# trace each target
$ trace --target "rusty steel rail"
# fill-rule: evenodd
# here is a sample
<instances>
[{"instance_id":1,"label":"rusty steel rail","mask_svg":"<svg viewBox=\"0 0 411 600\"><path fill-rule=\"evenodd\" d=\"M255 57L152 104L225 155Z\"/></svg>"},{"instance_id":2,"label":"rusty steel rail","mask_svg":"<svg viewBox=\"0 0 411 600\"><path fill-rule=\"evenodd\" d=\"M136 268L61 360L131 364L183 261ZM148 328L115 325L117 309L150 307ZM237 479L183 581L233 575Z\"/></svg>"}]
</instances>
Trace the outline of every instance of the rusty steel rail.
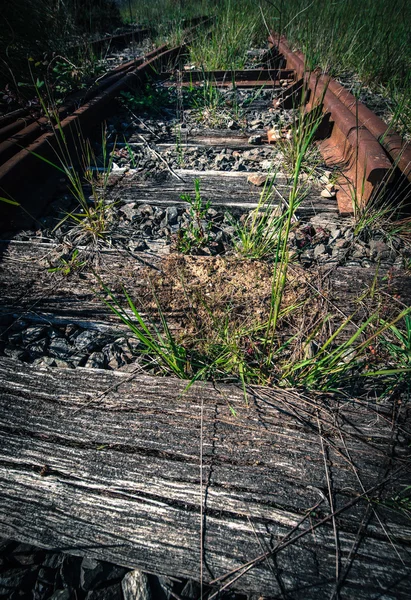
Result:
<instances>
[{"instance_id":1,"label":"rusty steel rail","mask_svg":"<svg viewBox=\"0 0 411 600\"><path fill-rule=\"evenodd\" d=\"M37 138L49 124L49 120L45 116L37 119L29 114L29 111L22 111L25 116L20 116L20 111L15 111L18 115L16 121L10 122L5 118L6 125L0 128L0 164L4 164L8 160L14 155ZM142 57L137 58L120 65L108 73L92 86L84 93L83 91L75 92L67 97L64 105L60 107L58 113L60 119L64 118L80 104L84 104L123 78L128 73L139 68L145 63L155 60L157 56L164 54L167 50L167 46L163 45L153 51Z\"/></svg>"},{"instance_id":2,"label":"rusty steel rail","mask_svg":"<svg viewBox=\"0 0 411 600\"><path fill-rule=\"evenodd\" d=\"M45 117L37 118L26 109L21 109L0 118L0 165L5 163L15 155L19 153L22 148L26 147L39 137L49 126L49 119ZM92 99L122 80L127 73L137 72L151 62L154 68L156 59L160 56L166 58L168 50L168 45L164 44L142 57L134 58L114 68L89 87L86 92L82 91L75 92L67 97L64 105L59 108L58 115L59 119L63 119L78 107L87 103ZM196 24L184 32L184 36L189 37L197 26L203 25L210 19L206 17L200 17L193 20ZM143 36L147 30L141 30Z\"/></svg>"},{"instance_id":3,"label":"rusty steel rail","mask_svg":"<svg viewBox=\"0 0 411 600\"><path fill-rule=\"evenodd\" d=\"M188 82L214 82L233 81L237 82L258 81L270 83L282 79L293 79L294 75L294 70L290 69L261 69L233 70L216 70L207 72L200 70L193 70L183 71L180 75L179 81ZM166 79L169 74L165 73L160 76L160 79Z\"/></svg>"},{"instance_id":4,"label":"rusty steel rail","mask_svg":"<svg viewBox=\"0 0 411 600\"><path fill-rule=\"evenodd\" d=\"M317 71L308 73L305 68L305 57L300 51L292 52L285 38L272 33L269 38L269 44L277 49L280 56L284 58L287 66L295 71L296 82L290 92L290 96L284 100L290 104L293 93L305 86L310 92L307 109L311 109L317 103L321 103L324 114L328 115L332 126L331 135L319 143L319 148L328 165L343 165L343 178L339 183L340 187L337 197L340 212L344 214L353 213L352 190L361 190L361 202L367 203L380 188L388 183L393 174L393 165L398 166L404 175L411 180L411 148L403 143L399 135L391 131L385 123L331 77Z\"/></svg>"},{"instance_id":5,"label":"rusty steel rail","mask_svg":"<svg viewBox=\"0 0 411 600\"><path fill-rule=\"evenodd\" d=\"M33 137L29 136L30 142L22 148L23 144L15 144L16 151L4 164L0 165L0 195L5 195L14 200L20 202L24 209L30 207L30 212L35 216L40 213L41 206L33 207L27 197L27 185L33 185L35 179L41 184L46 183L50 172L50 166L35 155L41 156L48 160L55 161L58 144L55 130L50 130ZM69 147L74 147L76 138L79 134L86 135L94 125L103 119L109 104L121 91L145 81L147 77L172 61L177 61L181 54L185 53L185 45L166 50L162 47L151 53L151 57L132 70L122 74L116 81L94 98L61 120L59 128L64 134ZM19 212L18 208L6 205L2 210L6 220Z\"/></svg>"},{"instance_id":6,"label":"rusty steel rail","mask_svg":"<svg viewBox=\"0 0 411 600\"><path fill-rule=\"evenodd\" d=\"M57 143L56 128L51 125L47 118L35 118L25 109L0 117L0 195L21 203L21 209L8 205L2 206L3 221L13 226L13 220L18 221L27 207L33 217L39 215L46 202L49 192L40 193L40 198L35 206L30 201L33 185L38 184L46 189L49 185L50 166L36 154L50 161L56 160ZM164 69L176 64L182 54L186 53L186 44L171 48L163 45L150 52L143 57L138 57L118 66L103 77L86 92L78 92L70 96L65 105L59 109L59 122L58 129L62 131L67 141L68 148L75 149L75 140L79 133L86 135L94 125L106 117L108 104L123 90L140 84L152 75L158 75ZM184 39L190 39L198 27L205 25L211 20L207 17L199 17L190 21L191 27L184 31Z\"/></svg>"},{"instance_id":7,"label":"rusty steel rail","mask_svg":"<svg viewBox=\"0 0 411 600\"><path fill-rule=\"evenodd\" d=\"M294 76L294 70L267 69L256 69L232 71L213 71L207 72L195 70L191 71L183 71L176 77L174 73L164 73L159 76L159 80L163 80L166 86L177 85L183 87L200 86L205 84L217 87L227 87L246 88L263 87L269 85L278 85L285 80L291 83Z\"/></svg>"}]
</instances>

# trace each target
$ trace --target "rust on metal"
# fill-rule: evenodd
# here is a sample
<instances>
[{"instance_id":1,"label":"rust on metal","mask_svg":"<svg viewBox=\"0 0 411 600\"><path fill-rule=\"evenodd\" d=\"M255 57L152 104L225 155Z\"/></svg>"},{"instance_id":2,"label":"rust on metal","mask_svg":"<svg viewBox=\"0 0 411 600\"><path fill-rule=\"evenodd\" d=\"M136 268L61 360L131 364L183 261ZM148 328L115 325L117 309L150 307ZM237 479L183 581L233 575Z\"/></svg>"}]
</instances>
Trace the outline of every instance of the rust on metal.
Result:
<instances>
[{"instance_id":1,"label":"rust on metal","mask_svg":"<svg viewBox=\"0 0 411 600\"><path fill-rule=\"evenodd\" d=\"M373 135L390 155L403 174L411 181L411 149L410 145L404 142L399 134L394 131L385 122L362 103L357 100L353 95L334 79L330 79L329 88L336 96L356 117L362 126L365 126Z\"/></svg>"},{"instance_id":2,"label":"rust on metal","mask_svg":"<svg viewBox=\"0 0 411 600\"><path fill-rule=\"evenodd\" d=\"M353 194L357 192L357 200L361 203L367 203L380 187L386 184L392 173L392 165L380 143L365 124L358 121L353 113L333 92L332 78L318 72L306 73L304 55L300 52L292 52L285 39L272 34L268 42L277 46L279 51L286 60L287 67L292 67L296 73L296 77L310 93L306 109L311 110L321 103L323 113L329 116L331 128L331 135L319 143L319 148L327 164L331 166L337 165L342 167L342 177L339 182L339 189L337 193L337 198L339 209L342 214L349 214L353 212Z\"/></svg>"},{"instance_id":3,"label":"rust on metal","mask_svg":"<svg viewBox=\"0 0 411 600\"><path fill-rule=\"evenodd\" d=\"M12 135L25 128L28 123L32 122L32 118L29 117L25 119L20 118L13 122L8 124L0 129L0 143L8 139Z\"/></svg>"},{"instance_id":4,"label":"rust on metal","mask_svg":"<svg viewBox=\"0 0 411 600\"><path fill-rule=\"evenodd\" d=\"M98 120L102 118L106 107L121 91L136 84L153 72L172 61L177 60L181 53L185 50L185 46L179 46L154 55L151 59L144 62L133 71L129 72L93 99L79 108L72 114L64 118L59 125L69 143L78 136L80 130L84 135ZM23 149L21 149L22 144L18 145L14 144L14 149L19 149L5 163L0 166L0 189L14 199L21 200L17 196L21 187L22 180L27 181L30 175L40 178L43 171L48 169L48 165L34 154L53 160L55 156L57 140L53 131L48 131L35 139L31 138L31 144ZM25 198L21 198L22 202L26 203ZM7 205L4 210L8 209Z\"/></svg>"},{"instance_id":5,"label":"rust on metal","mask_svg":"<svg viewBox=\"0 0 411 600\"><path fill-rule=\"evenodd\" d=\"M219 82L224 81L248 81L252 80L265 82L278 81L282 79L292 80L294 76L294 71L290 69L249 69L247 70L218 70L205 72L200 70L194 70L184 71L180 73L179 81L186 82L198 82L202 83L215 81ZM165 78L167 74L163 74L162 78Z\"/></svg>"},{"instance_id":6,"label":"rust on metal","mask_svg":"<svg viewBox=\"0 0 411 600\"><path fill-rule=\"evenodd\" d=\"M212 71L206 72L194 70L192 71L181 71L176 77L174 73L165 73L158 76L157 79L162 80L166 86L170 86L177 85L182 87L186 87L208 85L227 88L251 88L260 86L263 87L269 85L280 85L280 82L287 82L291 83L294 74L293 70L268 69L255 69L253 70L225 71Z\"/></svg>"}]
</instances>

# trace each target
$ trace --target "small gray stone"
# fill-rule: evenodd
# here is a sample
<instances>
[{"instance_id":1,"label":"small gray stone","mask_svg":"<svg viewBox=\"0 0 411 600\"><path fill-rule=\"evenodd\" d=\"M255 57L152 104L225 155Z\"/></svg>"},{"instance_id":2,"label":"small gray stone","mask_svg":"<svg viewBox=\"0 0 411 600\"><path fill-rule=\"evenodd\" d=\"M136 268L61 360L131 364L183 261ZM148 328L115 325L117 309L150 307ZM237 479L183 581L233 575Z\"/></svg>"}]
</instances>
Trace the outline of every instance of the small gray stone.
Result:
<instances>
[{"instance_id":1,"label":"small gray stone","mask_svg":"<svg viewBox=\"0 0 411 600\"><path fill-rule=\"evenodd\" d=\"M184 600L197 600L201 595L201 590L200 585L196 581L190 580L189 580L184 587L181 592L180 595Z\"/></svg>"},{"instance_id":2,"label":"small gray stone","mask_svg":"<svg viewBox=\"0 0 411 600\"><path fill-rule=\"evenodd\" d=\"M21 543L14 549L13 554L13 558L18 561L22 565L33 565L41 562L42 557L40 552L36 551L36 548L32 546L27 544Z\"/></svg>"},{"instance_id":3,"label":"small gray stone","mask_svg":"<svg viewBox=\"0 0 411 600\"><path fill-rule=\"evenodd\" d=\"M49 600L71 600L72 596L70 591L67 589L63 590L56 590L49 598Z\"/></svg>"},{"instance_id":4,"label":"small gray stone","mask_svg":"<svg viewBox=\"0 0 411 600\"><path fill-rule=\"evenodd\" d=\"M88 368L104 369L105 367L105 355L101 352L93 352L90 356L85 364L85 367Z\"/></svg>"},{"instance_id":5,"label":"small gray stone","mask_svg":"<svg viewBox=\"0 0 411 600\"><path fill-rule=\"evenodd\" d=\"M156 207L155 209L155 213L154 217L155 221L159 222L163 219L165 215L165 210L160 207Z\"/></svg>"},{"instance_id":6,"label":"small gray stone","mask_svg":"<svg viewBox=\"0 0 411 600\"><path fill-rule=\"evenodd\" d=\"M132 360L133 356L127 341L126 338L118 338L114 343L106 345L102 350L107 359L108 366L113 369L117 369L124 365L128 363Z\"/></svg>"},{"instance_id":7,"label":"small gray stone","mask_svg":"<svg viewBox=\"0 0 411 600\"><path fill-rule=\"evenodd\" d=\"M148 249L148 247L145 241L141 239L133 239L129 241L128 246L131 252L141 252L147 249Z\"/></svg>"},{"instance_id":8,"label":"small gray stone","mask_svg":"<svg viewBox=\"0 0 411 600\"><path fill-rule=\"evenodd\" d=\"M213 208L209 208L207 212L207 216L211 219L216 220L220 215L220 214L217 210Z\"/></svg>"},{"instance_id":9,"label":"small gray stone","mask_svg":"<svg viewBox=\"0 0 411 600\"><path fill-rule=\"evenodd\" d=\"M314 249L314 258L317 259L321 258L326 252L326 249L324 244L318 244Z\"/></svg>"},{"instance_id":10,"label":"small gray stone","mask_svg":"<svg viewBox=\"0 0 411 600\"><path fill-rule=\"evenodd\" d=\"M173 225L177 224L178 216L178 210L175 206L171 206L166 208L166 214L167 224L169 225Z\"/></svg>"},{"instance_id":11,"label":"small gray stone","mask_svg":"<svg viewBox=\"0 0 411 600\"><path fill-rule=\"evenodd\" d=\"M38 573L38 580L42 583L46 585L54 585L55 574L53 569L45 567L41 567Z\"/></svg>"},{"instance_id":12,"label":"small gray stone","mask_svg":"<svg viewBox=\"0 0 411 600\"><path fill-rule=\"evenodd\" d=\"M215 162L216 166L220 166L223 164L228 162L228 157L225 156L225 154L221 153L215 157Z\"/></svg>"},{"instance_id":13,"label":"small gray stone","mask_svg":"<svg viewBox=\"0 0 411 600\"><path fill-rule=\"evenodd\" d=\"M74 339L80 332L77 326L73 325L67 325L65 329L65 337L67 338Z\"/></svg>"},{"instance_id":14,"label":"small gray stone","mask_svg":"<svg viewBox=\"0 0 411 600\"><path fill-rule=\"evenodd\" d=\"M23 345L24 344L28 345L46 336L46 327L30 327L21 333Z\"/></svg>"},{"instance_id":15,"label":"small gray stone","mask_svg":"<svg viewBox=\"0 0 411 600\"><path fill-rule=\"evenodd\" d=\"M228 122L227 127L230 130L238 130L239 128L238 124L234 121L232 120Z\"/></svg>"},{"instance_id":16,"label":"small gray stone","mask_svg":"<svg viewBox=\"0 0 411 600\"><path fill-rule=\"evenodd\" d=\"M133 203L129 203L131 204L126 204L119 209L119 210L130 222L135 217L136 211L135 204Z\"/></svg>"},{"instance_id":17,"label":"small gray stone","mask_svg":"<svg viewBox=\"0 0 411 600\"><path fill-rule=\"evenodd\" d=\"M61 553L55 552L48 552L44 557L41 563L44 566L52 569L56 569L61 567L64 557L65 556Z\"/></svg>"},{"instance_id":18,"label":"small gray stone","mask_svg":"<svg viewBox=\"0 0 411 600\"><path fill-rule=\"evenodd\" d=\"M325 189L321 191L321 197L331 199L329 198L333 198L336 196L336 192L335 191L331 191L327 189Z\"/></svg>"},{"instance_id":19,"label":"small gray stone","mask_svg":"<svg viewBox=\"0 0 411 600\"><path fill-rule=\"evenodd\" d=\"M38 569L35 567L27 568L21 567L19 568L15 568L5 571L0 574L0 595L8 595L14 591L23 589L26 586L34 583Z\"/></svg>"},{"instance_id":20,"label":"small gray stone","mask_svg":"<svg viewBox=\"0 0 411 600\"><path fill-rule=\"evenodd\" d=\"M52 339L49 346L49 354L55 357L64 359L70 355L71 351L71 347L65 338L59 337L55 337L57 338Z\"/></svg>"},{"instance_id":21,"label":"small gray stone","mask_svg":"<svg viewBox=\"0 0 411 600\"><path fill-rule=\"evenodd\" d=\"M371 240L369 245L370 247L370 253L372 258L376 260L378 259L383 260L390 260L395 258L395 251L390 248L386 243L380 240Z\"/></svg>"},{"instance_id":22,"label":"small gray stone","mask_svg":"<svg viewBox=\"0 0 411 600\"><path fill-rule=\"evenodd\" d=\"M166 599L167 600L172 600L173 598L171 591L173 588L173 582L165 577L159 576L157 577L156 578L158 583Z\"/></svg>"},{"instance_id":23,"label":"small gray stone","mask_svg":"<svg viewBox=\"0 0 411 600\"><path fill-rule=\"evenodd\" d=\"M74 344L77 350L85 352L92 352L98 348L102 340L102 335L93 331L85 330L80 333L75 339Z\"/></svg>"},{"instance_id":24,"label":"small gray stone","mask_svg":"<svg viewBox=\"0 0 411 600\"><path fill-rule=\"evenodd\" d=\"M15 346L17 346L21 344L22 340L22 333L20 332L12 332L14 333L10 333L7 338L10 345Z\"/></svg>"},{"instance_id":25,"label":"small gray stone","mask_svg":"<svg viewBox=\"0 0 411 600\"><path fill-rule=\"evenodd\" d=\"M332 228L334 229L330 229L330 242L332 242L340 238L341 236L341 230L337 228Z\"/></svg>"},{"instance_id":26,"label":"small gray stone","mask_svg":"<svg viewBox=\"0 0 411 600\"><path fill-rule=\"evenodd\" d=\"M5 356L19 360L24 360L24 359L27 355L26 351L19 348L17 348L10 346L6 346L3 350Z\"/></svg>"},{"instance_id":27,"label":"small gray stone","mask_svg":"<svg viewBox=\"0 0 411 600\"><path fill-rule=\"evenodd\" d=\"M154 211L153 207L149 204L144 204L139 206L136 210L135 218L137 219L142 217L146 217L153 216L154 212Z\"/></svg>"},{"instance_id":28,"label":"small gray stone","mask_svg":"<svg viewBox=\"0 0 411 600\"><path fill-rule=\"evenodd\" d=\"M49 328L47 331L47 334L50 339L61 338L62 336L61 332L58 330L53 328Z\"/></svg>"},{"instance_id":29,"label":"small gray stone","mask_svg":"<svg viewBox=\"0 0 411 600\"><path fill-rule=\"evenodd\" d=\"M263 160L260 164L260 168L265 171L266 170L271 170L273 165L273 161L271 160Z\"/></svg>"},{"instance_id":30,"label":"small gray stone","mask_svg":"<svg viewBox=\"0 0 411 600\"><path fill-rule=\"evenodd\" d=\"M30 354L31 358L37 358L45 355L46 351L47 345L48 340L47 340L43 338L31 344L28 349Z\"/></svg>"},{"instance_id":31,"label":"small gray stone","mask_svg":"<svg viewBox=\"0 0 411 600\"><path fill-rule=\"evenodd\" d=\"M351 256L355 259L360 259L365 257L366 255L364 248L358 243L355 243L353 249Z\"/></svg>"},{"instance_id":32,"label":"small gray stone","mask_svg":"<svg viewBox=\"0 0 411 600\"><path fill-rule=\"evenodd\" d=\"M405 267L404 262L404 260L402 256L397 256L397 257L394 262L394 267L398 268L400 269Z\"/></svg>"},{"instance_id":33,"label":"small gray stone","mask_svg":"<svg viewBox=\"0 0 411 600\"><path fill-rule=\"evenodd\" d=\"M314 257L314 250L312 249L307 249L301 253L300 258L301 262L305 264L309 264L313 261Z\"/></svg>"},{"instance_id":34,"label":"small gray stone","mask_svg":"<svg viewBox=\"0 0 411 600\"><path fill-rule=\"evenodd\" d=\"M56 358L55 361L55 366L62 369L66 368L69 369L73 368L73 365L69 362L68 361Z\"/></svg>"},{"instance_id":35,"label":"small gray stone","mask_svg":"<svg viewBox=\"0 0 411 600\"><path fill-rule=\"evenodd\" d=\"M148 576L139 570L135 570L127 573L124 577L121 583L124 599L125 600L151 600L151 594Z\"/></svg>"},{"instance_id":36,"label":"small gray stone","mask_svg":"<svg viewBox=\"0 0 411 600\"><path fill-rule=\"evenodd\" d=\"M56 363L54 358L46 356L41 356L43 357L38 358L33 361L33 365L44 366L49 367L56 366Z\"/></svg>"},{"instance_id":37,"label":"small gray stone","mask_svg":"<svg viewBox=\"0 0 411 600\"><path fill-rule=\"evenodd\" d=\"M334 245L334 249L338 251L346 248L349 246L349 242L348 240L343 238L343 239L337 239Z\"/></svg>"},{"instance_id":38,"label":"small gray stone","mask_svg":"<svg viewBox=\"0 0 411 600\"><path fill-rule=\"evenodd\" d=\"M171 232L170 228L166 227L162 227L162 228L158 230L158 234L160 237L164 237L168 238L170 236Z\"/></svg>"},{"instance_id":39,"label":"small gray stone","mask_svg":"<svg viewBox=\"0 0 411 600\"><path fill-rule=\"evenodd\" d=\"M63 585L66 588L78 588L80 585L80 571L82 560L80 557L68 556L64 556L62 564L60 568L60 574Z\"/></svg>"}]
</instances>

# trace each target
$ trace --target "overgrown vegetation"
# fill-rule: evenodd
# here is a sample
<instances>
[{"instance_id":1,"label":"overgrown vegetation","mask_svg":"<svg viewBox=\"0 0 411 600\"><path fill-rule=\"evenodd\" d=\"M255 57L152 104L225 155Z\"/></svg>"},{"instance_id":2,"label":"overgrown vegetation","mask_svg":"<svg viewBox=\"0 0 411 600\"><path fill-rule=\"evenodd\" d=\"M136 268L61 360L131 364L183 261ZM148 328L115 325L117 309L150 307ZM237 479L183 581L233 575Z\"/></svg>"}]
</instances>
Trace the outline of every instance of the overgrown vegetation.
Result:
<instances>
[{"instance_id":1,"label":"overgrown vegetation","mask_svg":"<svg viewBox=\"0 0 411 600\"><path fill-rule=\"evenodd\" d=\"M247 397L246 386L250 384L289 386L326 391L365 392L372 377L379 394L389 394L406 386L411 367L409 350L410 308L388 306L386 299L377 286L377 273L375 283L354 302L353 313L345 316L330 303L310 276L294 265L288 242L297 209L305 193L307 180L301 177L317 130L323 118L319 105L306 115L303 102L297 112L290 143L291 187L287 198L275 197L275 173L269 174L256 209L238 225L235 245L236 257L208 259L189 258L172 260L163 266L163 275L151 279L149 294L153 293L149 323L145 319L128 292L126 298L134 319L123 310L121 299L110 293L109 305L138 338L142 345L145 361L155 372L170 373L187 380L208 379L240 382ZM194 198L187 196L189 220L186 230L180 230L177 249L184 254L195 254L197 249L207 244L206 213L210 206L202 199L197 179ZM166 315L183 308L184 318L177 324ZM145 311L151 301L145 296ZM354 307L358 301L362 309Z\"/></svg>"},{"instance_id":2,"label":"overgrown vegetation","mask_svg":"<svg viewBox=\"0 0 411 600\"><path fill-rule=\"evenodd\" d=\"M343 2L323 2L319 0L292 0L276 3L266 0L266 20L276 32L285 34L290 42L298 46L305 55L310 67L318 66L339 77L345 73L356 75L362 83L370 85L374 90L383 92L392 107L393 125L404 132L411 129L411 4L405 0L397 0L389 3L384 0L347 0ZM356 94L360 91L358 80L352 79Z\"/></svg>"},{"instance_id":3,"label":"overgrown vegetation","mask_svg":"<svg viewBox=\"0 0 411 600\"><path fill-rule=\"evenodd\" d=\"M178 230L177 243L177 250L183 253L191 253L209 243L209 234L211 226L211 222L205 220L210 206L210 201L204 202L201 196L199 179L195 179L195 193L193 199L190 194L183 194L182 199L188 203L188 224L186 228Z\"/></svg>"},{"instance_id":4,"label":"overgrown vegetation","mask_svg":"<svg viewBox=\"0 0 411 600\"><path fill-rule=\"evenodd\" d=\"M99 58L94 55L90 43L93 35L108 33L121 24L120 15L113 0L87 0L80 2L76 0L18 0L5 4L2 8L2 17L4 25L0 39L0 88L5 106L30 106L35 96L34 81L47 80L49 86L54 86L57 93L66 93L74 87L81 86L90 74L98 74L96 68Z\"/></svg>"},{"instance_id":5,"label":"overgrown vegetation","mask_svg":"<svg viewBox=\"0 0 411 600\"><path fill-rule=\"evenodd\" d=\"M180 257L172 267L173 283L165 287L161 277L151 281L152 305L151 320L146 320L129 291L124 291L128 312L124 308L122 300L104 285L105 300L139 340L146 365L163 374L172 374L184 379L218 379L240 381L245 390L247 384L295 386L331 391L357 385L364 390L371 376L383 394L408 385L411 355L411 308L390 307L376 284L358 299L359 308L344 316L326 301L318 285L294 265L288 242L297 211L307 186L301 175L310 171L307 161L322 116L316 109L306 115L303 101L291 128L291 138L282 145L291 181L288 198L280 197L275 188L275 173L269 173L257 207L236 228L233 258L192 263L190 256ZM207 12L215 17L213 28L200 34L192 43L190 60L204 70L244 68L250 46L265 40L267 22L301 46L311 67L318 65L329 70L355 72L367 83L383 87L399 99L395 119L406 126L406 108L410 84L406 65L410 65L409 32L401 25L394 35L392 16L409 10L402 2L383 8L380 2L349 0L343 4L306 3L301 0L261 4L259 12L249 0L191 3L165 1L157 3L139 2L122 3L123 17L131 22L156 22L160 37L178 35L183 20ZM108 154L106 130L102 135L102 156L97 160L90 142L77 135L74 158L56 113L52 115L39 93L40 105L55 125L56 161L48 161L64 175L79 208L66 214L59 226L65 223L95 244L106 235L109 224L106 194L114 153ZM188 225L177 233L177 250L184 255L194 254L209 243L209 223L206 219L210 204L202 198L199 181L195 181L194 196L186 194ZM187 97L206 123L217 126L226 109L222 94L206 79L202 87L189 89ZM35 69L52 68L56 84L65 92L76 65L61 56L46 63L29 60L31 76L38 92L43 84ZM385 231L391 214L389 207L370 204L366 210L357 209L356 237L378 227ZM148 83L140 95L124 93L125 102L134 110L155 110L168 101L168 94ZM88 22L82 9L72 0L74 14L66 16L68 30L93 30L94 7L90 6ZM59 17L52 0L44 0L36 5L29 3L36 26ZM66 275L84 266L76 249L53 270ZM168 321L167 310L185 301L187 309L179 328ZM41 35L34 45L19 48L19 58L43 48ZM17 89L13 70L6 60L4 64ZM219 270L227 278L231 270L231 282L215 276ZM371 23L379 35L369 33ZM10 39L7 51L14 47ZM191 284L198 276L198 285Z\"/></svg>"},{"instance_id":6,"label":"overgrown vegetation","mask_svg":"<svg viewBox=\"0 0 411 600\"><path fill-rule=\"evenodd\" d=\"M254 44L263 42L265 34L264 25L259 12L248 0L224 0L218 7L211 33L206 32L196 38L191 46L190 55L192 61L206 70L228 70L243 69L247 59L247 52Z\"/></svg>"},{"instance_id":7,"label":"overgrown vegetation","mask_svg":"<svg viewBox=\"0 0 411 600\"><path fill-rule=\"evenodd\" d=\"M44 112L53 128L52 145L55 157L51 160L36 152L32 153L43 162L48 164L65 177L69 193L76 204L76 208L72 211L67 212L55 227L57 229L66 222L70 223L71 236L78 237L83 243L96 245L98 241L104 239L109 229L109 221L108 217L113 203L107 202L107 193L116 147L116 140L111 151L108 150L108 138L106 124L102 126L100 150L98 157L95 152L91 141L83 135L82 131L77 127L75 131L63 128L57 109L49 110L39 90L37 89L39 100ZM69 267L74 264L64 266Z\"/></svg>"}]
</instances>

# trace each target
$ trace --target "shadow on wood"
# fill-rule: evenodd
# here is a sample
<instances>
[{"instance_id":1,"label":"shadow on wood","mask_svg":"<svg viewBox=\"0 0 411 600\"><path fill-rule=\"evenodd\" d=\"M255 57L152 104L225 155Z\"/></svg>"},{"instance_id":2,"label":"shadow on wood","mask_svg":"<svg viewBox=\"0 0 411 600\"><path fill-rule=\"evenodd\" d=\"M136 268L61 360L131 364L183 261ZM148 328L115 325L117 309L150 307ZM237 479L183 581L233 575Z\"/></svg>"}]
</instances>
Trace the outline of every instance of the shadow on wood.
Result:
<instances>
[{"instance_id":1,"label":"shadow on wood","mask_svg":"<svg viewBox=\"0 0 411 600\"><path fill-rule=\"evenodd\" d=\"M234 386L197 383L187 391L185 381L89 369L41 369L3 357L0 361L0 515L2 535L44 547L70 549L70 553L89 556L155 572L198 579L200 570L200 506L204 514L204 579L209 582L224 576L271 549L272 553L237 580L234 587L271 597L314 598L334 597L334 592L344 587L344 598L409 597L411 525L402 514L386 508L384 501L395 496L409 480L409 408L403 404L381 403L322 394L305 395L292 390L250 389L247 407L242 390ZM200 491L200 432L203 403L202 471L203 495ZM330 512L340 511L333 523Z\"/></svg>"}]
</instances>

